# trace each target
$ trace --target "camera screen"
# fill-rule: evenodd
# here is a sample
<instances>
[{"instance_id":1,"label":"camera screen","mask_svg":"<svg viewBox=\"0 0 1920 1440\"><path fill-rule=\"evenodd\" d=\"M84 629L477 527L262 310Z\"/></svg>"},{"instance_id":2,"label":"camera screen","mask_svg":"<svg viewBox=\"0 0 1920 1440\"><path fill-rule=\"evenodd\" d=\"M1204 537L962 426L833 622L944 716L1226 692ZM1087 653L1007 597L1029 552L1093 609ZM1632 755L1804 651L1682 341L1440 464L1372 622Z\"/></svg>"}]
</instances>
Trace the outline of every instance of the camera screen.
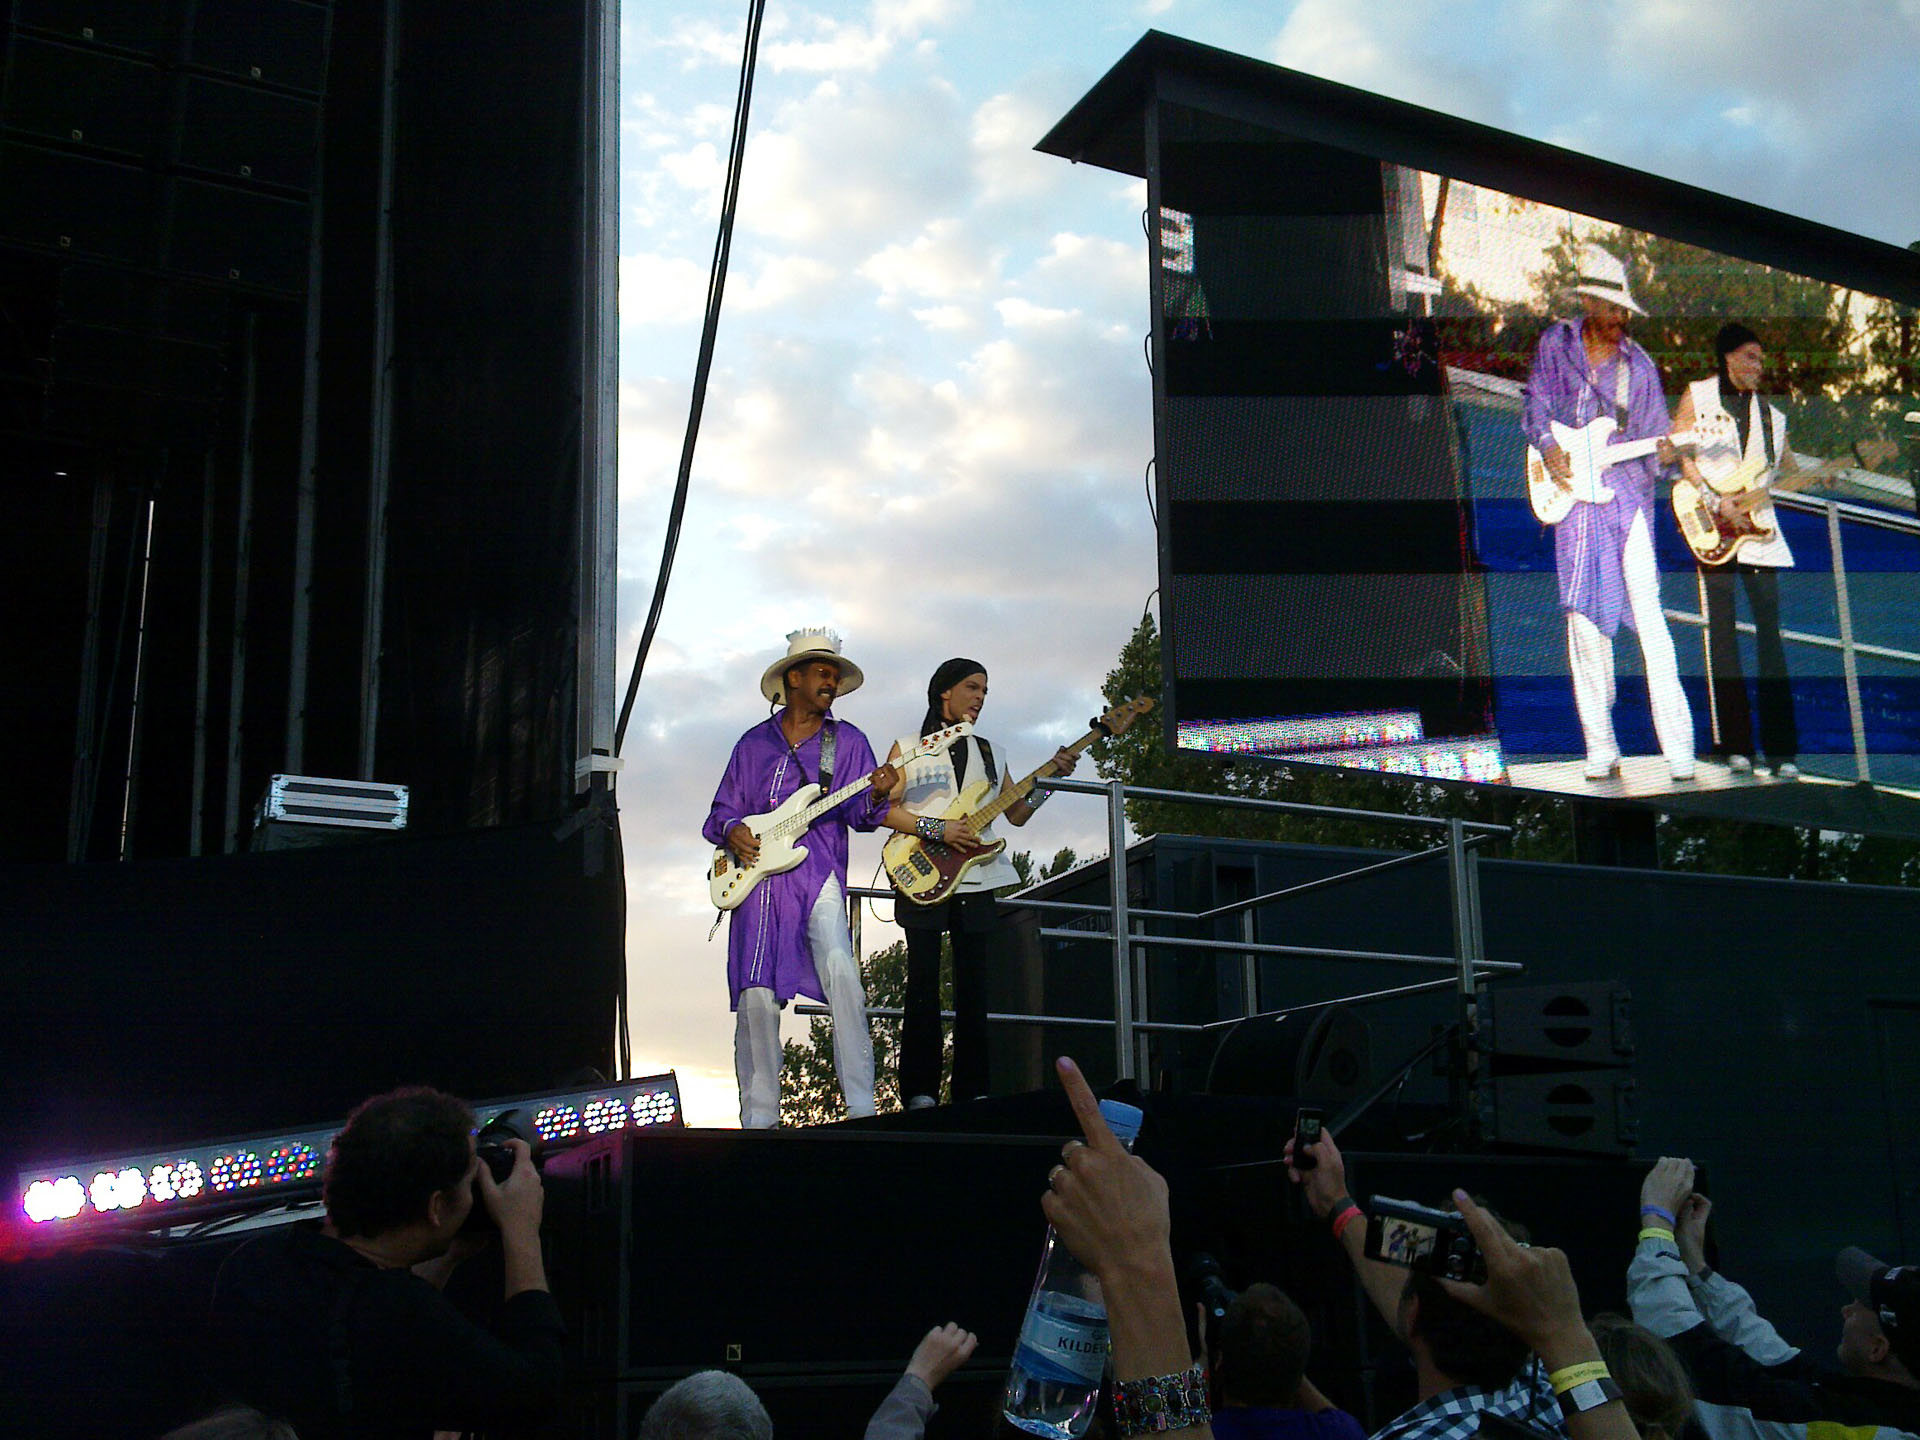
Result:
<instances>
[{"instance_id":1,"label":"camera screen","mask_svg":"<svg viewBox=\"0 0 1920 1440\"><path fill-rule=\"evenodd\" d=\"M1424 1260L1432 1254L1439 1234L1435 1227L1404 1219L1388 1218L1381 1221L1380 1259L1397 1265L1410 1266Z\"/></svg>"}]
</instances>

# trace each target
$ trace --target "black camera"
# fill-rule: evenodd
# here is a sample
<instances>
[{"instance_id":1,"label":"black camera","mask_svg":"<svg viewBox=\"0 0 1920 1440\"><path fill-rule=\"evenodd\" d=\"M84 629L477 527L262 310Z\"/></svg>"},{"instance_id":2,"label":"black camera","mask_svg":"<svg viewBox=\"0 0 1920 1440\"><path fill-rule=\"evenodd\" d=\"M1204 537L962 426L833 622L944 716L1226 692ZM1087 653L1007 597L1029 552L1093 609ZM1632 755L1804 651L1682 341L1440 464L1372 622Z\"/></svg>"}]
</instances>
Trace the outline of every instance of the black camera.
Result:
<instances>
[{"instance_id":1,"label":"black camera","mask_svg":"<svg viewBox=\"0 0 1920 1440\"><path fill-rule=\"evenodd\" d=\"M1435 1210L1409 1202L1376 1196L1371 1199L1364 1253L1366 1257L1444 1278L1471 1283L1484 1283L1487 1276L1485 1261L1464 1221L1457 1212Z\"/></svg>"},{"instance_id":2,"label":"black camera","mask_svg":"<svg viewBox=\"0 0 1920 1440\"><path fill-rule=\"evenodd\" d=\"M482 1164L486 1166L496 1184L504 1182L513 1171L516 1157L508 1142L517 1139L525 1141L531 1151L537 1147L538 1137L528 1116L518 1109L509 1109L492 1118L475 1135L475 1152ZM468 1234L494 1231L498 1227L484 1201L478 1176L473 1181L473 1204L462 1230Z\"/></svg>"}]
</instances>

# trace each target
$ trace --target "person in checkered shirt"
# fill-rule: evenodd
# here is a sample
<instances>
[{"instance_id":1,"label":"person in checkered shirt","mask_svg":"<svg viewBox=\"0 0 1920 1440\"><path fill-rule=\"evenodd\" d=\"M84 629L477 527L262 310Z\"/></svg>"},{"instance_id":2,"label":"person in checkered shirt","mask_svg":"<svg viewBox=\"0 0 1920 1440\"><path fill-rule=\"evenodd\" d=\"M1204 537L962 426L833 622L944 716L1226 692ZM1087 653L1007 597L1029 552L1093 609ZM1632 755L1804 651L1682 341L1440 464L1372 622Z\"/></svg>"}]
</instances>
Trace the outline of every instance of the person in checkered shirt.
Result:
<instances>
[{"instance_id":1,"label":"person in checkered shirt","mask_svg":"<svg viewBox=\"0 0 1920 1440\"><path fill-rule=\"evenodd\" d=\"M1347 1252L1377 1310L1413 1355L1418 1385L1418 1403L1374 1432L1370 1440L1469 1440L1479 1432L1483 1416L1495 1415L1547 1436L1566 1437L1567 1429L1546 1370L1522 1339L1478 1309L1463 1302L1447 1281L1364 1257L1366 1224L1350 1196L1343 1157L1330 1134L1309 1147L1315 1163L1305 1170L1295 1168L1291 1140L1285 1151L1290 1179L1301 1186L1315 1217L1333 1222L1336 1241Z\"/></svg>"}]
</instances>

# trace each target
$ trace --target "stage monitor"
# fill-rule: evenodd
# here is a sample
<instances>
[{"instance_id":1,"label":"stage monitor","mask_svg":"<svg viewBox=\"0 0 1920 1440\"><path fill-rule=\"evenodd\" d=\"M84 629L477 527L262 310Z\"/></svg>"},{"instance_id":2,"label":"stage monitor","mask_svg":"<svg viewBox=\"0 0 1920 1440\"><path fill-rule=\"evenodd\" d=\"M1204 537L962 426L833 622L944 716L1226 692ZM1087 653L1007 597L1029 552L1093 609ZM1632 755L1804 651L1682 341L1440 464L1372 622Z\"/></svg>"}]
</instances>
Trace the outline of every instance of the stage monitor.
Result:
<instances>
[{"instance_id":1,"label":"stage monitor","mask_svg":"<svg viewBox=\"0 0 1920 1440\"><path fill-rule=\"evenodd\" d=\"M1205 47L1149 34L1040 147L1148 177L1159 549L1167 739L1185 749L1781 818L1883 810L1920 786L1920 522L1916 524L1920 255Z\"/></svg>"}]
</instances>

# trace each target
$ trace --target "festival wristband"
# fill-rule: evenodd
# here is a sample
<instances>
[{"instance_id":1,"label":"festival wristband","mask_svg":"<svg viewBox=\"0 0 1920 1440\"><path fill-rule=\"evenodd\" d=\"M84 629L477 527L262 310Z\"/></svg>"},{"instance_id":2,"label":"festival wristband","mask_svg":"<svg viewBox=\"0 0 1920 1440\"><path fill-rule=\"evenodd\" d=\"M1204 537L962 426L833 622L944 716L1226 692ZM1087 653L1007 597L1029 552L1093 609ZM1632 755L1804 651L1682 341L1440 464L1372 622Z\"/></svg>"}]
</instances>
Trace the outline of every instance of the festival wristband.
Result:
<instances>
[{"instance_id":1,"label":"festival wristband","mask_svg":"<svg viewBox=\"0 0 1920 1440\"><path fill-rule=\"evenodd\" d=\"M1670 1227L1678 1223L1675 1214L1658 1205L1644 1204L1640 1208L1640 1215L1644 1217L1650 1215L1664 1221Z\"/></svg>"},{"instance_id":2,"label":"festival wristband","mask_svg":"<svg viewBox=\"0 0 1920 1440\"><path fill-rule=\"evenodd\" d=\"M1579 1385L1595 1380L1610 1377L1610 1369L1604 1361L1596 1360L1576 1363L1551 1372L1548 1377L1549 1384L1556 1395L1564 1393Z\"/></svg>"},{"instance_id":3,"label":"festival wristband","mask_svg":"<svg viewBox=\"0 0 1920 1440\"><path fill-rule=\"evenodd\" d=\"M1335 1214L1331 1223L1333 1237L1337 1242L1341 1240L1346 1229L1357 1220L1364 1219L1364 1212L1355 1204L1349 1201L1346 1207Z\"/></svg>"},{"instance_id":4,"label":"festival wristband","mask_svg":"<svg viewBox=\"0 0 1920 1440\"><path fill-rule=\"evenodd\" d=\"M1557 1396L1562 1413L1565 1418L1623 1399L1622 1392L1616 1382L1608 1375L1581 1383Z\"/></svg>"},{"instance_id":5,"label":"festival wristband","mask_svg":"<svg viewBox=\"0 0 1920 1440\"><path fill-rule=\"evenodd\" d=\"M1665 1242L1669 1244L1678 1244L1673 1230L1655 1226L1650 1226L1640 1229L1636 1239L1641 1241L1652 1239Z\"/></svg>"}]
</instances>

